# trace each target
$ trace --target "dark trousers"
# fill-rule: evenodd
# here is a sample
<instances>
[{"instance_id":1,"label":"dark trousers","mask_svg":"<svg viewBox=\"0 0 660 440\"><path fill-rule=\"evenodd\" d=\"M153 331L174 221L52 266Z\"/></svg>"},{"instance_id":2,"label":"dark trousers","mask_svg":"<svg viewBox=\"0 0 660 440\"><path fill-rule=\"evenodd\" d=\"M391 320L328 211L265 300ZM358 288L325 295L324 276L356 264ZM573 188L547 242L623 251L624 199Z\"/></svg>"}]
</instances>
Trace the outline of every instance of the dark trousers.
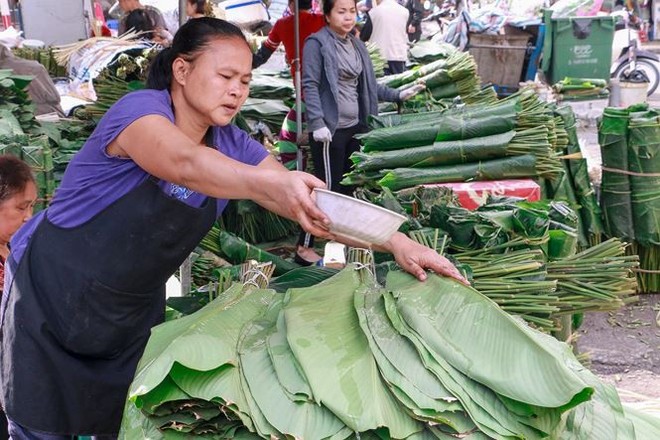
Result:
<instances>
[{"instance_id":1,"label":"dark trousers","mask_svg":"<svg viewBox=\"0 0 660 440\"><path fill-rule=\"evenodd\" d=\"M75 440L81 437L70 435L63 435L43 433L42 432L30 430L16 423L7 418L8 422L9 439L12 440ZM118 436L91 436L91 440L116 440Z\"/></svg>"},{"instance_id":2,"label":"dark trousers","mask_svg":"<svg viewBox=\"0 0 660 440\"><path fill-rule=\"evenodd\" d=\"M350 171L352 164L349 156L360 149L360 144L358 140L353 138L354 135L366 132L366 126L359 124L355 126L336 130L328 152L327 157L324 157L323 143L315 141L310 135L310 143L311 153L315 176L328 184L329 184L329 190L351 196L356 187L340 185L343 175ZM305 247L313 247L313 236L302 231L299 238L298 244Z\"/></svg>"},{"instance_id":3,"label":"dark trousers","mask_svg":"<svg viewBox=\"0 0 660 440\"><path fill-rule=\"evenodd\" d=\"M405 70L405 66L406 62L404 61L387 61L388 65L388 67L384 69L385 76L386 75L396 74L403 73Z\"/></svg>"}]
</instances>

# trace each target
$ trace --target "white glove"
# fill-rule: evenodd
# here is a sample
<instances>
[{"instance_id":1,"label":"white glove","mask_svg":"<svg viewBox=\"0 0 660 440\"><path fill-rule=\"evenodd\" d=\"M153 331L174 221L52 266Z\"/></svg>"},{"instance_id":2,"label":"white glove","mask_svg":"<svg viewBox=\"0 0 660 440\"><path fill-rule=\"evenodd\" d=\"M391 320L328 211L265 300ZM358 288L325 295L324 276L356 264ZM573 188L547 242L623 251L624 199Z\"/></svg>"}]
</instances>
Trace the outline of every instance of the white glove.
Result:
<instances>
[{"instance_id":1,"label":"white glove","mask_svg":"<svg viewBox=\"0 0 660 440\"><path fill-rule=\"evenodd\" d=\"M422 91L426 88L425 84L417 84L415 85L400 92L400 93L399 97L401 101L405 101L413 97Z\"/></svg>"},{"instance_id":2,"label":"white glove","mask_svg":"<svg viewBox=\"0 0 660 440\"><path fill-rule=\"evenodd\" d=\"M315 141L320 142L324 142L322 143L328 142L328 143L332 141L332 135L330 131L327 127L323 127L313 131L313 137Z\"/></svg>"}]
</instances>

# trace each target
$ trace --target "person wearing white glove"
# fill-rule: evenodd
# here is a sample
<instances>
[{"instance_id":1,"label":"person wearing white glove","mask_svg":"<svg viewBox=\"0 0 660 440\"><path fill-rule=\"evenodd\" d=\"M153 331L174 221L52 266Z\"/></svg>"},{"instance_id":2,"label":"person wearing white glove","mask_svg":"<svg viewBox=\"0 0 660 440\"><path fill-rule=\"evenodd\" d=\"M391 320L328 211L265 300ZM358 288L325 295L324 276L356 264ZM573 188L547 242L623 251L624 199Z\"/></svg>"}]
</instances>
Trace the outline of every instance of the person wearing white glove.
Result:
<instances>
[{"instance_id":1,"label":"person wearing white glove","mask_svg":"<svg viewBox=\"0 0 660 440\"><path fill-rule=\"evenodd\" d=\"M326 182L331 190L352 196L354 188L340 184L344 174L350 171L352 163L349 157L361 147L355 135L367 131L367 120L370 115L378 115L378 101L400 102L411 93L418 93L419 89L401 94L398 90L377 84L374 69L365 44L352 34L356 19L356 0L325 0L323 4L326 26L306 39L302 63L302 85L305 98L307 127L311 138L310 147L316 177ZM296 261L302 264L321 258L311 249L312 236L302 234L300 239ZM323 147L329 143L329 149Z\"/></svg>"},{"instance_id":2,"label":"person wearing white glove","mask_svg":"<svg viewBox=\"0 0 660 440\"><path fill-rule=\"evenodd\" d=\"M327 127L325 127L325 126L313 131L313 139L317 142L324 143L328 143L332 142L332 135L330 131Z\"/></svg>"}]
</instances>

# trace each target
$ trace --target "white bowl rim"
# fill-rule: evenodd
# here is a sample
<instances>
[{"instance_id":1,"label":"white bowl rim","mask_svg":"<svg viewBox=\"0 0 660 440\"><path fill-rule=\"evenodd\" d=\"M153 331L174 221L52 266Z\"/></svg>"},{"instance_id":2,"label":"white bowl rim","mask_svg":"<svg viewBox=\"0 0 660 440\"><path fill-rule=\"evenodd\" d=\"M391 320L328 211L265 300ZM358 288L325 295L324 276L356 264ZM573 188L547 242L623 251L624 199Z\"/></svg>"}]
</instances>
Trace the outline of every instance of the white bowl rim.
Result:
<instances>
[{"instance_id":1,"label":"white bowl rim","mask_svg":"<svg viewBox=\"0 0 660 440\"><path fill-rule=\"evenodd\" d=\"M375 208L376 210L381 211L391 216L396 217L403 222L407 220L406 216L400 214L375 204L371 203L352 197L326 189L320 188L314 188L314 191L331 194L340 198L346 199L352 202L356 202L361 205L371 208Z\"/></svg>"}]
</instances>

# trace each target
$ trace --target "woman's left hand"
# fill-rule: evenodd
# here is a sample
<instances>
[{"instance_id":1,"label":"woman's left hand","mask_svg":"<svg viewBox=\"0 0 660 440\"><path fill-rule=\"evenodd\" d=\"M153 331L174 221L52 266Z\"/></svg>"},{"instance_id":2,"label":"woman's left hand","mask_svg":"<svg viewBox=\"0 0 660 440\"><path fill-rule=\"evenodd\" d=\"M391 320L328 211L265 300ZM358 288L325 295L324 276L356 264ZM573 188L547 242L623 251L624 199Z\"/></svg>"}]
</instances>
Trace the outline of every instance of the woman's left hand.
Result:
<instances>
[{"instance_id":1,"label":"woman's left hand","mask_svg":"<svg viewBox=\"0 0 660 440\"><path fill-rule=\"evenodd\" d=\"M426 84L420 83L412 86L400 92L399 97L400 101L405 101L410 99L418 94L426 88Z\"/></svg>"},{"instance_id":2,"label":"woman's left hand","mask_svg":"<svg viewBox=\"0 0 660 440\"><path fill-rule=\"evenodd\" d=\"M442 256L432 249L416 242L401 233L397 232L393 236L383 247L393 254L399 266L423 282L427 277L426 270L431 270L438 274L453 278L464 284L469 285L469 283L449 260Z\"/></svg>"}]
</instances>

